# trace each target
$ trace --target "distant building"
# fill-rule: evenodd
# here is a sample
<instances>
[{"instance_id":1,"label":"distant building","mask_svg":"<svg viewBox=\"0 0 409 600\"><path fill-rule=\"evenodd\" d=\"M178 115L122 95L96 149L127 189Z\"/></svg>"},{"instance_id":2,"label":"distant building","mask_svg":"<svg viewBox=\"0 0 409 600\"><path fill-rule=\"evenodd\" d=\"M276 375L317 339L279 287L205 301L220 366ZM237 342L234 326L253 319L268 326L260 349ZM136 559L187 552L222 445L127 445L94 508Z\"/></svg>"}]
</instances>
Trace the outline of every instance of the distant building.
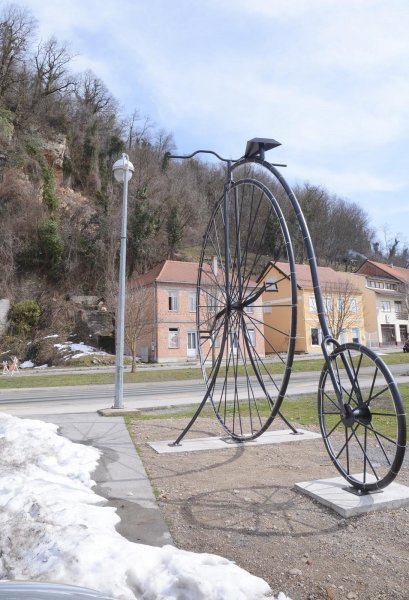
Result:
<instances>
[{"instance_id":1,"label":"distant building","mask_svg":"<svg viewBox=\"0 0 409 600\"><path fill-rule=\"evenodd\" d=\"M364 306L365 278L354 274L336 271L328 267L318 267L318 274L325 307L328 317L329 329L337 329L338 338L341 343L350 342L365 343L367 335ZM266 291L263 296L264 327L266 342L265 353L286 352L290 325L290 306L291 301L290 270L288 262L270 262L260 277L272 291ZM296 352L321 353L322 331L319 323L310 269L308 265L296 264L297 292L297 327Z\"/></svg>"},{"instance_id":2,"label":"distant building","mask_svg":"<svg viewBox=\"0 0 409 600\"><path fill-rule=\"evenodd\" d=\"M408 338L409 275L409 269L377 262L370 260L366 260L357 271L357 274L365 276L366 282L366 287L374 293L376 307L375 318L376 336L375 343L382 346L388 346L402 344Z\"/></svg>"},{"instance_id":3,"label":"distant building","mask_svg":"<svg viewBox=\"0 0 409 600\"><path fill-rule=\"evenodd\" d=\"M145 298L151 308L149 319L152 325L140 337L138 349L138 354L143 361L166 362L182 362L188 360L197 360L199 342L196 324L196 313L197 281L199 264L195 262L188 262L165 260L160 263L144 274L128 281L128 290L140 287L146 288L150 293ZM250 341L260 355L264 357L264 347L261 323L257 328L249 326L248 332ZM214 343L216 355L221 343L218 337L212 342L208 333L200 340L203 351L211 361L211 344ZM254 307L254 316L262 322L262 307ZM217 310L215 304L211 303L203 309L211 312ZM234 350L235 340L231 340L230 348Z\"/></svg>"}]
</instances>

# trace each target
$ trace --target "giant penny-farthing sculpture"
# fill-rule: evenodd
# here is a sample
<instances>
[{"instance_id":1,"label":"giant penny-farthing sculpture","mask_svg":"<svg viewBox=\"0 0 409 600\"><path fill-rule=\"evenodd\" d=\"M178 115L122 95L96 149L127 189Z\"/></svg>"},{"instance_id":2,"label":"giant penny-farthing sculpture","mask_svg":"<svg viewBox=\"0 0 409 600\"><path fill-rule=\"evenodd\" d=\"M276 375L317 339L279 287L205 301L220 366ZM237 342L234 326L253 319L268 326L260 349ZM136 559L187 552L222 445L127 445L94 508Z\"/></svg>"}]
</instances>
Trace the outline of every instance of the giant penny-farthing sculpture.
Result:
<instances>
[{"instance_id":1,"label":"giant penny-farthing sculpture","mask_svg":"<svg viewBox=\"0 0 409 600\"><path fill-rule=\"evenodd\" d=\"M223 159L213 151L198 151L188 156L171 156L182 160L203 152L213 154L227 164L227 176L222 196L215 206L204 236L198 273L197 294L197 332L199 343L199 354L206 386L206 392L192 419L174 443L179 444L197 418L207 401L211 402L217 418L231 439L240 442L252 440L263 434L278 414L296 432L280 410L290 378L295 349L297 321L297 287L294 253L286 222L280 204L283 197L290 202L302 234L311 274L322 337L321 346L325 362L318 385L318 417L325 446L336 468L357 493L367 493L384 488L397 476L404 458L406 442L406 420L399 391L390 371L378 355L365 346L355 343L340 344L331 334L325 317L323 299L318 278L317 264L306 221L294 193L276 167L265 160L265 152L279 145L274 139L256 138L248 142L244 157L235 161ZM267 308L280 316L271 323L264 315L263 296L268 292L278 291L284 283L288 292L284 298L279 293ZM287 263L286 273L274 281L262 276L266 266L273 266L278 261ZM266 359L266 353L276 360Z\"/></svg>"}]
</instances>

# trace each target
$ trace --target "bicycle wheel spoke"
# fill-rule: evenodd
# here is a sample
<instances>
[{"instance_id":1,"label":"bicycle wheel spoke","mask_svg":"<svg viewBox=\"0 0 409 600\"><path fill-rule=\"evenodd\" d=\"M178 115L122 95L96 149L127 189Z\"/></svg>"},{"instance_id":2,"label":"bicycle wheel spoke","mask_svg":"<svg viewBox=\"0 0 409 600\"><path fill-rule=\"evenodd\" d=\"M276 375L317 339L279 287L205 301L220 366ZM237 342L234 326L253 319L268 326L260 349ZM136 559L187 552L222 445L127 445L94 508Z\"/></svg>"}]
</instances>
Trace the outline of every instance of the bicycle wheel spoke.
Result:
<instances>
[{"instance_id":1,"label":"bicycle wheel spoke","mask_svg":"<svg viewBox=\"0 0 409 600\"><path fill-rule=\"evenodd\" d=\"M247 265L249 255L249 251L250 243L254 238L254 227L259 216L260 209L263 205L263 196L262 191L259 191L257 205L253 217L249 219L247 230L245 235L247 241L245 246L244 261L245 266L243 270L243 284L246 289L246 282L250 280L253 271L255 266L255 259L253 259L252 266L248 268ZM252 195L251 208L253 205L255 192L256 191L252 190ZM259 248L260 246L262 237L259 235ZM254 248L252 248L253 253L254 255Z\"/></svg>"},{"instance_id":2,"label":"bicycle wheel spoke","mask_svg":"<svg viewBox=\"0 0 409 600\"><path fill-rule=\"evenodd\" d=\"M358 393L360 399L361 395L358 378L360 368L362 361L363 356L362 353L359 355L357 368L355 368L354 362L350 351L348 351L348 353L350 357L350 366L352 370L354 376L352 384L352 388L355 388Z\"/></svg>"},{"instance_id":3,"label":"bicycle wheel spoke","mask_svg":"<svg viewBox=\"0 0 409 600\"><path fill-rule=\"evenodd\" d=\"M325 396L338 410L335 414L339 414L339 408L338 402L337 398L336 401L331 398L325 390L323 390L323 393Z\"/></svg>"},{"instance_id":4,"label":"bicycle wheel spoke","mask_svg":"<svg viewBox=\"0 0 409 600\"><path fill-rule=\"evenodd\" d=\"M262 425L262 422L257 403L253 388L247 367L247 358L246 354L242 350L241 354L244 366L245 366L246 380L247 389L248 393L247 395L248 403L249 414L251 427L251 433L254 433L252 414L252 404L253 402L257 416L259 425Z\"/></svg>"},{"instance_id":5,"label":"bicycle wheel spoke","mask_svg":"<svg viewBox=\"0 0 409 600\"><path fill-rule=\"evenodd\" d=\"M260 241L260 243L256 251L256 255L253 261L253 264L250 271L247 274L244 279L243 285L244 291L244 293L246 293L250 282L256 268L257 267L262 256L261 249L262 246ZM262 235L260 239L263 239L264 236L266 231L267 225L267 221L264 227Z\"/></svg>"},{"instance_id":6,"label":"bicycle wheel spoke","mask_svg":"<svg viewBox=\"0 0 409 600\"><path fill-rule=\"evenodd\" d=\"M375 470L374 466L373 466L371 461L368 456L365 449L362 444L360 440L354 431L353 433L356 440L364 456L364 474L366 471L365 465L368 464L377 480L377 482L380 478ZM364 482L365 484L365 480L364 478Z\"/></svg>"},{"instance_id":7,"label":"bicycle wheel spoke","mask_svg":"<svg viewBox=\"0 0 409 600\"><path fill-rule=\"evenodd\" d=\"M335 459L339 459L344 450L348 447L349 443L352 438L354 434L354 429L352 428L351 432L347 437L346 435L346 440L344 444L341 448L338 453L335 457ZM355 429L359 426L357 425L356 425Z\"/></svg>"},{"instance_id":8,"label":"bicycle wheel spoke","mask_svg":"<svg viewBox=\"0 0 409 600\"><path fill-rule=\"evenodd\" d=\"M338 427L342 422L342 421L341 417L332 428L326 435L326 436L324 437L329 438L331 435Z\"/></svg>"},{"instance_id":9,"label":"bicycle wheel spoke","mask_svg":"<svg viewBox=\"0 0 409 600\"><path fill-rule=\"evenodd\" d=\"M216 205L204 237L198 276L197 316L200 339L199 353L204 379L213 389L209 390L209 398L218 419L226 431L236 439L253 439L262 433L272 421L284 397L295 347L295 321L297 307L295 274L293 268L290 278L280 275L279 280L288 279L290 298L280 299L272 310L279 310L283 325L265 324L263 318L265 284L261 276L270 259L266 250L273 244L281 250L280 259L294 264L293 253L287 227L278 204L266 186L252 179L243 179L230 183L225 194ZM266 240L267 223L274 223L274 242ZM278 358L274 366L274 376L270 372L266 352ZM211 358L212 364L211 372L203 367ZM221 338L216 350L215 342Z\"/></svg>"},{"instance_id":10,"label":"bicycle wheel spoke","mask_svg":"<svg viewBox=\"0 0 409 600\"><path fill-rule=\"evenodd\" d=\"M270 329L274 330L274 331L283 335L287 337L289 337L289 333L285 331L273 326L269 326ZM255 323L257 323L264 326L265 325L264 321L262 321L259 319L258 319L252 315L246 315Z\"/></svg>"},{"instance_id":11,"label":"bicycle wheel spoke","mask_svg":"<svg viewBox=\"0 0 409 600\"><path fill-rule=\"evenodd\" d=\"M383 394L388 391L389 387L390 386L387 386L381 390L367 400L366 404L369 406L371 402L375 399L379 397Z\"/></svg>"},{"instance_id":12,"label":"bicycle wheel spoke","mask_svg":"<svg viewBox=\"0 0 409 600\"><path fill-rule=\"evenodd\" d=\"M360 421L358 421L360 425L366 429L370 429L375 434L380 437L381 437L390 443L394 445L397 445L397 441L378 431L366 424Z\"/></svg>"},{"instance_id":13,"label":"bicycle wheel spoke","mask_svg":"<svg viewBox=\"0 0 409 600\"><path fill-rule=\"evenodd\" d=\"M254 327L256 331L260 334L265 343L265 347L270 347L273 352L283 364L285 364L285 360L280 354L277 349L274 348L268 339L264 334L264 332L259 325L263 322L253 319L252 314L248 314L246 315L251 323ZM265 328L265 323L264 326Z\"/></svg>"},{"instance_id":14,"label":"bicycle wheel spoke","mask_svg":"<svg viewBox=\"0 0 409 600\"><path fill-rule=\"evenodd\" d=\"M318 398L320 425L325 445L334 465L350 484L363 491L380 490L394 480L403 462L406 442L406 428L405 417L399 392L387 368L382 361L373 351L358 344L349 343L336 348L329 357L346 402L351 408L335 415L335 401L331 390L332 382L329 374L328 365L324 367L320 380ZM345 430L341 437L341 428Z\"/></svg>"},{"instance_id":15,"label":"bicycle wheel spoke","mask_svg":"<svg viewBox=\"0 0 409 600\"><path fill-rule=\"evenodd\" d=\"M391 466L391 462L387 453L380 439L379 440L379 435L370 425L370 429L371 431L375 436L377 440L379 446L389 466Z\"/></svg>"},{"instance_id":16,"label":"bicycle wheel spoke","mask_svg":"<svg viewBox=\"0 0 409 600\"><path fill-rule=\"evenodd\" d=\"M353 400L356 406L359 406L359 402L355 399L354 395L354 391L352 388L350 392L342 385L341 388L347 397L347 404L349 404L350 405L352 401Z\"/></svg>"},{"instance_id":17,"label":"bicycle wheel spoke","mask_svg":"<svg viewBox=\"0 0 409 600\"><path fill-rule=\"evenodd\" d=\"M346 450L346 466L347 474L350 474L350 460L349 451L348 436L348 432L347 428L345 428L345 432Z\"/></svg>"}]
</instances>

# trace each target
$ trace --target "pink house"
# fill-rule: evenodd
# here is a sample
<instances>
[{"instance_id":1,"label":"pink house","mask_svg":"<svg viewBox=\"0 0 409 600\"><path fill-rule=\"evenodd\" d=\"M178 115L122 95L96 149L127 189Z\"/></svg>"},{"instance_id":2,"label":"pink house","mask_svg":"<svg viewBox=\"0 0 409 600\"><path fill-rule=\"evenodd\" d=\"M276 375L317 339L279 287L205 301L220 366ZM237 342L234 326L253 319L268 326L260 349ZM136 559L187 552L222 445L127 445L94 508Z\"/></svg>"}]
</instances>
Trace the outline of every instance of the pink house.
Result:
<instances>
[{"instance_id":1,"label":"pink house","mask_svg":"<svg viewBox=\"0 0 409 600\"><path fill-rule=\"evenodd\" d=\"M149 302L151 308L150 319L152 324L141 337L139 341L138 353L144 361L165 362L180 362L198 359L198 343L196 327L196 292L198 269L199 263L164 260L145 274L131 280L128 284L129 289L140 287L148 292L145 296L145 302ZM264 354L264 345L259 332L253 331L253 341L259 353ZM205 342L210 347L210 340ZM215 346L219 345L216 339Z\"/></svg>"},{"instance_id":2,"label":"pink house","mask_svg":"<svg viewBox=\"0 0 409 600\"><path fill-rule=\"evenodd\" d=\"M197 359L196 308L196 290L198 263L165 260L160 263L143 275L131 280L128 284L129 288L139 286L149 290L146 299L150 303L152 310L152 327L141 338L138 352L142 359L158 362L178 362Z\"/></svg>"}]
</instances>

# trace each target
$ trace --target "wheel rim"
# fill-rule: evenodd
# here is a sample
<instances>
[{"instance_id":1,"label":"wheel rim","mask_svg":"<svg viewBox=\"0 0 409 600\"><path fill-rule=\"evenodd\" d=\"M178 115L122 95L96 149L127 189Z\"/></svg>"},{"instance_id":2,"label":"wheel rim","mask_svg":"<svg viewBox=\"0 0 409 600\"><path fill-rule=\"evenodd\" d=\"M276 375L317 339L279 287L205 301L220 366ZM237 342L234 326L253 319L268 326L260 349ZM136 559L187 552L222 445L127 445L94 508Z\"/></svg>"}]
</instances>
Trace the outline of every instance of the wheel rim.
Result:
<instances>
[{"instance_id":1,"label":"wheel rim","mask_svg":"<svg viewBox=\"0 0 409 600\"><path fill-rule=\"evenodd\" d=\"M405 452L406 440L406 420L399 392L389 370L380 358L368 348L355 344L345 344L336 349L329 357L337 380L340 384L343 392L344 414L340 414L336 393L333 387L327 366L322 370L318 396L320 425L325 445L332 461L338 470L352 486L364 491L371 491L385 487L395 478L402 464ZM344 360L348 364L352 374L352 381L347 372Z\"/></svg>"},{"instance_id":2,"label":"wheel rim","mask_svg":"<svg viewBox=\"0 0 409 600\"><path fill-rule=\"evenodd\" d=\"M211 388L209 396L217 417L228 434L238 440L253 439L266 430L279 410L289 379L294 352L296 332L296 289L294 256L286 224L279 206L269 190L260 182L250 179L243 179L230 185L225 196L216 205L205 234L199 268L197 295L197 322L199 341L199 352L205 383ZM275 308L280 311L280 328L265 324L263 316L263 299L266 293L262 280L257 280L272 257L290 263L291 277L285 277L289 292L285 300L276 301Z\"/></svg>"}]
</instances>

